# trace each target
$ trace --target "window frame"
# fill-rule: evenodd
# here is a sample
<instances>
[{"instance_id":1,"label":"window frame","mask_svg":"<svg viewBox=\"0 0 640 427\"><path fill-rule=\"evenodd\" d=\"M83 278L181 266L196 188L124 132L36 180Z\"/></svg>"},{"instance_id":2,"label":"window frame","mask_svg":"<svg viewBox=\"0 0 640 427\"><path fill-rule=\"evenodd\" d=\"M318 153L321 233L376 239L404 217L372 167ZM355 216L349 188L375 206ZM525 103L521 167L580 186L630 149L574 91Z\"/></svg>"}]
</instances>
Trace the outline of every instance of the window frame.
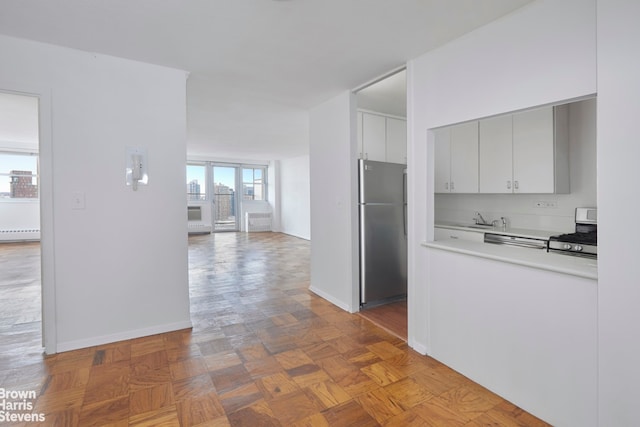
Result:
<instances>
[{"instance_id":1,"label":"window frame","mask_svg":"<svg viewBox=\"0 0 640 427\"><path fill-rule=\"evenodd\" d=\"M199 193L190 193L189 188L190 182L186 182L187 190L186 194L188 203L205 202L210 200L209 185L208 172L209 174L210 167L207 162L188 161L186 164L186 169L190 166L202 167L203 169L204 175L202 183L198 182L201 187L204 186L204 191L200 191ZM193 194L199 196L198 198L192 198Z\"/></svg>"},{"instance_id":2,"label":"window frame","mask_svg":"<svg viewBox=\"0 0 640 427\"><path fill-rule=\"evenodd\" d=\"M257 165L241 165L241 176L242 196L242 200L259 201L268 201L267 192L267 166ZM255 189L257 182L262 188L262 196L260 199L256 199ZM245 185L251 185L254 190L249 199L245 193ZM252 170L252 181L245 181L244 175L246 170ZM256 170L260 170L262 177L257 179L256 178Z\"/></svg>"}]
</instances>

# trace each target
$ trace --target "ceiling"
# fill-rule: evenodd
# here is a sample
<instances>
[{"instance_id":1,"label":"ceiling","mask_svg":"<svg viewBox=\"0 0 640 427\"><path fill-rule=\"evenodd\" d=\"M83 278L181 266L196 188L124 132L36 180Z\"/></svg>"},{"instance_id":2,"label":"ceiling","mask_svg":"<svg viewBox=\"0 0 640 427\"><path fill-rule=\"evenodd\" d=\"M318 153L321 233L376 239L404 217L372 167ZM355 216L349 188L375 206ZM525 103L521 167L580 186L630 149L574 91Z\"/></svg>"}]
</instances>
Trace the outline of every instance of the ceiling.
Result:
<instances>
[{"instance_id":1,"label":"ceiling","mask_svg":"<svg viewBox=\"0 0 640 427\"><path fill-rule=\"evenodd\" d=\"M298 156L308 152L308 110L343 91L356 88L403 65L406 61L523 6L532 0L172 0L1 0L0 5L0 34L23 38L187 70L191 73L187 83L188 115L188 135L187 148L190 155L204 155L218 158L269 159ZM370 92L368 98L380 97Z\"/></svg>"}]
</instances>

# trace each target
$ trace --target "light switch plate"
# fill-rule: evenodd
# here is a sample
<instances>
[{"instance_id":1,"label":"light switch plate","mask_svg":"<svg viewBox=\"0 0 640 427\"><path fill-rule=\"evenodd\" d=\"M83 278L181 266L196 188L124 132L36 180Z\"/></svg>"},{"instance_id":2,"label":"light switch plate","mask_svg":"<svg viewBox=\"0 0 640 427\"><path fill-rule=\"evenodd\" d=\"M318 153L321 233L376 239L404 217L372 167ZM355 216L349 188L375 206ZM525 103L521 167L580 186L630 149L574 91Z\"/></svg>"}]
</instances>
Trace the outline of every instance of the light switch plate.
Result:
<instances>
[{"instance_id":1,"label":"light switch plate","mask_svg":"<svg viewBox=\"0 0 640 427\"><path fill-rule=\"evenodd\" d=\"M83 192L73 192L72 195L72 209L78 210L85 209L85 193Z\"/></svg>"}]
</instances>

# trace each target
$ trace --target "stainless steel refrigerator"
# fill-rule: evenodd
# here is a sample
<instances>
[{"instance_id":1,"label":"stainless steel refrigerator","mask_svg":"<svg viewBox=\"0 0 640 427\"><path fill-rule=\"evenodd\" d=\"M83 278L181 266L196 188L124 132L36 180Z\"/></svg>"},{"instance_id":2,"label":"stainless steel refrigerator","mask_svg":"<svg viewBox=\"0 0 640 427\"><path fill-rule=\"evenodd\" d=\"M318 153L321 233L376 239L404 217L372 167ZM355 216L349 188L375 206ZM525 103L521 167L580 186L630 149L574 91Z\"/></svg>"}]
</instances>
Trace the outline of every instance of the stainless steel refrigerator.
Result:
<instances>
[{"instance_id":1,"label":"stainless steel refrigerator","mask_svg":"<svg viewBox=\"0 0 640 427\"><path fill-rule=\"evenodd\" d=\"M360 303L362 307L405 296L407 291L407 230L406 165L366 160L360 159L358 164L359 186L360 275Z\"/></svg>"}]
</instances>

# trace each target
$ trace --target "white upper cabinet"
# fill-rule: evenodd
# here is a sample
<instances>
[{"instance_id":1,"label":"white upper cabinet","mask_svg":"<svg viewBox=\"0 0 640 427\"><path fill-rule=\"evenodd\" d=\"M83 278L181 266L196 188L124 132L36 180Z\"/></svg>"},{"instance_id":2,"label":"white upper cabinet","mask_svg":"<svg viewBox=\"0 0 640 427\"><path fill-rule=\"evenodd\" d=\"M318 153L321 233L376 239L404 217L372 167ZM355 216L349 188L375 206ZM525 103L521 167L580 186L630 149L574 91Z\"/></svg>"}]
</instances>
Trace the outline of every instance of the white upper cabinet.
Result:
<instances>
[{"instance_id":1,"label":"white upper cabinet","mask_svg":"<svg viewBox=\"0 0 640 427\"><path fill-rule=\"evenodd\" d=\"M478 122L474 121L435 131L435 192L440 193L478 193Z\"/></svg>"},{"instance_id":2,"label":"white upper cabinet","mask_svg":"<svg viewBox=\"0 0 640 427\"><path fill-rule=\"evenodd\" d=\"M357 112L358 122L358 149L359 157L370 160L406 164L407 142L407 137L406 120L389 117L382 115L363 112Z\"/></svg>"},{"instance_id":3,"label":"white upper cabinet","mask_svg":"<svg viewBox=\"0 0 640 427\"><path fill-rule=\"evenodd\" d=\"M435 193L446 193L450 192L450 169L451 162L450 139L450 128L441 128L433 131L435 143L434 150L435 175L434 184Z\"/></svg>"},{"instance_id":4,"label":"white upper cabinet","mask_svg":"<svg viewBox=\"0 0 640 427\"><path fill-rule=\"evenodd\" d=\"M363 125L363 113L359 111L357 113L357 134L358 154L358 158L364 158L363 137L363 131L362 133Z\"/></svg>"},{"instance_id":5,"label":"white upper cabinet","mask_svg":"<svg viewBox=\"0 0 640 427\"><path fill-rule=\"evenodd\" d=\"M480 121L479 159L480 193L569 193L567 106L559 107L547 107Z\"/></svg>"},{"instance_id":6,"label":"white upper cabinet","mask_svg":"<svg viewBox=\"0 0 640 427\"><path fill-rule=\"evenodd\" d=\"M407 164L407 125L405 120L388 117L386 119L386 146L387 150L386 155L387 162Z\"/></svg>"},{"instance_id":7,"label":"white upper cabinet","mask_svg":"<svg viewBox=\"0 0 640 427\"><path fill-rule=\"evenodd\" d=\"M543 108L524 112L513 115L513 167L514 193L569 193L568 132L568 111L566 106Z\"/></svg>"},{"instance_id":8,"label":"white upper cabinet","mask_svg":"<svg viewBox=\"0 0 640 427\"><path fill-rule=\"evenodd\" d=\"M484 120L481 120L479 124L479 189L480 193L509 193L513 192L513 136L512 115L508 115Z\"/></svg>"},{"instance_id":9,"label":"white upper cabinet","mask_svg":"<svg viewBox=\"0 0 640 427\"><path fill-rule=\"evenodd\" d=\"M363 156L365 159L379 161L386 161L386 125L385 116L363 113L362 140L363 138Z\"/></svg>"}]
</instances>

